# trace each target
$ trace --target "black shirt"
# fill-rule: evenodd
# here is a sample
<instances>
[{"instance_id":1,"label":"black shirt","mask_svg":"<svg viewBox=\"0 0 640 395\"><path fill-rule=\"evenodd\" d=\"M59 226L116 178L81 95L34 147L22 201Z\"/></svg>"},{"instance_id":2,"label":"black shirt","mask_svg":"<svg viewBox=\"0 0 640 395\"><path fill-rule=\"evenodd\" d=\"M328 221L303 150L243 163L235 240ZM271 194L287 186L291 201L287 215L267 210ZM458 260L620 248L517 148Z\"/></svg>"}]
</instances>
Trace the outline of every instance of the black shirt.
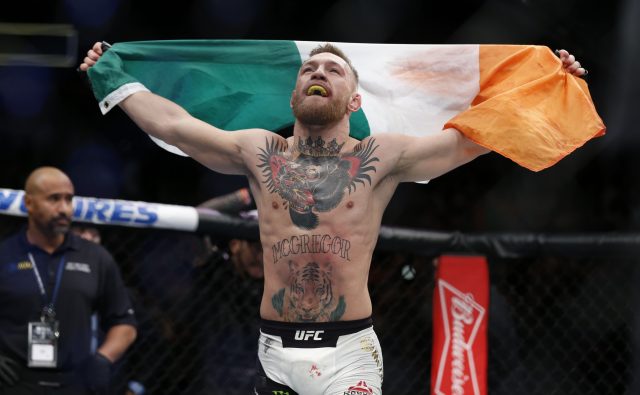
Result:
<instances>
[{"instance_id":1,"label":"black shirt","mask_svg":"<svg viewBox=\"0 0 640 395\"><path fill-rule=\"evenodd\" d=\"M45 302L38 285L28 254L32 254L47 293L46 300L50 301L53 293L58 265L63 264L57 300L55 304L56 319L60 321L60 332L58 356L58 369L70 370L79 366L90 354L91 328L91 315L97 311L101 328L105 332L114 325L123 324L135 325L134 312L118 268L112 257L102 246L68 233L63 243L57 250L50 254L29 243L26 237L26 228L0 244L0 353L16 359L26 366L28 321L39 321Z\"/></svg>"}]
</instances>

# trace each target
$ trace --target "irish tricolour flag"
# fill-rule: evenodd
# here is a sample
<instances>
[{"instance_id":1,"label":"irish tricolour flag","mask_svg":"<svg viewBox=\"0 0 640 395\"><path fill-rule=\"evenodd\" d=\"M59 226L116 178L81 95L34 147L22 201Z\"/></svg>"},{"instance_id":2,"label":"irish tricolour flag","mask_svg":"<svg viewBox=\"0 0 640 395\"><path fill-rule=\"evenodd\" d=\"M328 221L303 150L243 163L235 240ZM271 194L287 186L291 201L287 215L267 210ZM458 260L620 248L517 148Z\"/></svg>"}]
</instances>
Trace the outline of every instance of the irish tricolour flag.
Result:
<instances>
[{"instance_id":1,"label":"irish tricolour flag","mask_svg":"<svg viewBox=\"0 0 640 395\"><path fill-rule=\"evenodd\" d=\"M499 153L532 170L540 170L550 166L592 138L604 133L605 128L593 105L586 83L564 71L560 61L547 47L516 45L422 45L334 43L350 57L360 76L359 92L362 96L362 109L351 117L351 135L360 139L378 133L397 133L417 135L441 132L442 128L454 127L476 142ZM289 102L299 68L311 50L322 42L239 40L184 40L116 43L89 72L92 87L104 114L133 92L146 88L181 105L195 117L226 130L261 128L276 131L294 124ZM164 146L174 152L178 149Z\"/></svg>"}]
</instances>

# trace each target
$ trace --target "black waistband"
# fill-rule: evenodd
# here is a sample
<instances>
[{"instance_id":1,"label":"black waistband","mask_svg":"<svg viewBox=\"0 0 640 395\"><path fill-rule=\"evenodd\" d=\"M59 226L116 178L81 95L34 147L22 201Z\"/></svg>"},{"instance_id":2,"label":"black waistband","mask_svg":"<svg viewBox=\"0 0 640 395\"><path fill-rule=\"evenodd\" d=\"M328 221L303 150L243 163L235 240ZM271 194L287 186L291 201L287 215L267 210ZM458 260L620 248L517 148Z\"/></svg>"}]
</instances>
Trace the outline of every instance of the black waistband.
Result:
<instances>
[{"instance_id":1,"label":"black waistband","mask_svg":"<svg viewBox=\"0 0 640 395\"><path fill-rule=\"evenodd\" d=\"M372 327L372 317L363 319L350 321L320 322L322 323L296 323L273 321L262 319L260 328L263 333L278 336L282 339L283 347L306 348L331 347L336 347L338 337L355 333L367 328Z\"/></svg>"}]
</instances>

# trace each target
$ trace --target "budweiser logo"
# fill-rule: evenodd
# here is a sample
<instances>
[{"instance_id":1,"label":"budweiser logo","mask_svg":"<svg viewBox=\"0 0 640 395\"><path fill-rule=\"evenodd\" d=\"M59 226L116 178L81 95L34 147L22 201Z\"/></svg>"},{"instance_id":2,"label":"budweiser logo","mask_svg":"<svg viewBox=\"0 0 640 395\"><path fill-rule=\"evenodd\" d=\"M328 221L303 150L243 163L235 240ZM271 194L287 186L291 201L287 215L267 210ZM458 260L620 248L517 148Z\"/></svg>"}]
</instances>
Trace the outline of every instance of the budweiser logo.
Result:
<instances>
[{"instance_id":1,"label":"budweiser logo","mask_svg":"<svg viewBox=\"0 0 640 395\"><path fill-rule=\"evenodd\" d=\"M484 307L475 302L473 294L462 292L441 278L438 282L438 289L445 339L436 377L435 393L439 395L462 395L466 392L475 395L480 395L478 380L473 357L473 344L485 313Z\"/></svg>"},{"instance_id":2,"label":"budweiser logo","mask_svg":"<svg viewBox=\"0 0 640 395\"><path fill-rule=\"evenodd\" d=\"M344 395L372 395L373 393L373 389L368 386L365 381L360 381L354 386L350 386L347 391L344 392Z\"/></svg>"}]
</instances>

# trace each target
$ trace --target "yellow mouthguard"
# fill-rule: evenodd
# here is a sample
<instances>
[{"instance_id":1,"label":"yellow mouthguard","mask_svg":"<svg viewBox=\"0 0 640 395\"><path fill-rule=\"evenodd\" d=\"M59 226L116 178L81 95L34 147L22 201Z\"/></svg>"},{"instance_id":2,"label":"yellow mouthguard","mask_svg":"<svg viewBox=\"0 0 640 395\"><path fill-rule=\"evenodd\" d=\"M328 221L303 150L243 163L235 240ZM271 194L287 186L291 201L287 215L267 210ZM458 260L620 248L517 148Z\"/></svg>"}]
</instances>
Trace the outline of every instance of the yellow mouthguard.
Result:
<instances>
[{"instance_id":1,"label":"yellow mouthguard","mask_svg":"<svg viewBox=\"0 0 640 395\"><path fill-rule=\"evenodd\" d=\"M307 95L314 95L319 93L321 96L325 97L327 96L327 92L326 89L321 86L315 85L314 85L308 88Z\"/></svg>"}]
</instances>

